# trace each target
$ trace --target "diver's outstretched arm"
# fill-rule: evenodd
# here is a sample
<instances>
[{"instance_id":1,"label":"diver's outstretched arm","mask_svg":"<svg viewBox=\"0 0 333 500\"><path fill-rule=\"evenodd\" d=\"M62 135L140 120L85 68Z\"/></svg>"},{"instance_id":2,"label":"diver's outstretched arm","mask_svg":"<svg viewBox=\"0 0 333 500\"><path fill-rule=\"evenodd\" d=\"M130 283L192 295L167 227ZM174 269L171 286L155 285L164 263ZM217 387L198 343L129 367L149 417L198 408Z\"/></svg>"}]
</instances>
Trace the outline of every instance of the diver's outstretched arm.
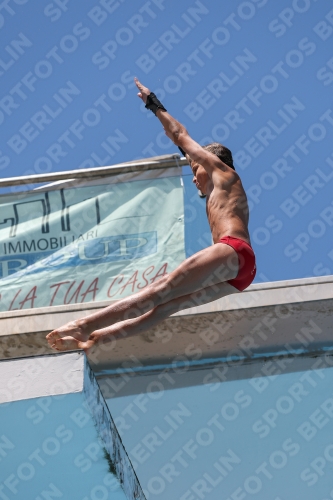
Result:
<instances>
[{"instance_id":1,"label":"diver's outstretched arm","mask_svg":"<svg viewBox=\"0 0 333 500\"><path fill-rule=\"evenodd\" d=\"M165 108L156 97L148 88L141 84L137 78L134 79L139 91L138 95L149 109L155 114L163 126L166 134L181 151L188 155L188 160L196 162L203 166L210 177L213 178L214 175L220 179L221 173L228 168L217 156L202 148L201 145L191 138L186 128L168 113Z\"/></svg>"}]
</instances>

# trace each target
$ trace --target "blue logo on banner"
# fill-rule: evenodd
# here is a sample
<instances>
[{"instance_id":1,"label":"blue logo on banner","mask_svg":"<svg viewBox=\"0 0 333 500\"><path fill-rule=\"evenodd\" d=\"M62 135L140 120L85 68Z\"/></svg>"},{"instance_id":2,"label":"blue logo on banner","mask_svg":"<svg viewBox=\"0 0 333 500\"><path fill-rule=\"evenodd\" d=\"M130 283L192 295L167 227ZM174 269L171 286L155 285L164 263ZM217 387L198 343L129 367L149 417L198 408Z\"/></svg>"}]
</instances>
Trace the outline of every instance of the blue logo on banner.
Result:
<instances>
[{"instance_id":1,"label":"blue logo on banner","mask_svg":"<svg viewBox=\"0 0 333 500\"><path fill-rule=\"evenodd\" d=\"M23 274L39 272L46 270L97 264L125 260L123 261L138 259L157 252L157 231L153 231L135 234L112 236L83 241L79 243L75 242L54 252L47 250L41 252L23 253L16 252L10 255L5 255L0 258L0 277L3 278L9 275L23 271ZM20 250L21 246L16 242L15 250Z\"/></svg>"}]
</instances>

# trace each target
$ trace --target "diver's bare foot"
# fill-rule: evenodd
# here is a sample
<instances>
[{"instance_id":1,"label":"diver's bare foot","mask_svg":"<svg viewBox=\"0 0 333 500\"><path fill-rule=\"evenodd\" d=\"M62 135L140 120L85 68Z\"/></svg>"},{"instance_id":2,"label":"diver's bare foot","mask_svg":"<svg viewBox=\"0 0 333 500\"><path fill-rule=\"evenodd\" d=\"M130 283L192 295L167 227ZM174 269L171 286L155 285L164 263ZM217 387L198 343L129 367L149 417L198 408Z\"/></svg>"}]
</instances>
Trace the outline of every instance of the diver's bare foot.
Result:
<instances>
[{"instance_id":1,"label":"diver's bare foot","mask_svg":"<svg viewBox=\"0 0 333 500\"><path fill-rule=\"evenodd\" d=\"M59 338L54 340L54 342L51 347L55 350L61 352L65 351L69 351L78 349L82 349L87 353L92 348L94 344L94 340L88 340L84 342L80 341L75 338L70 336L66 336L66 337Z\"/></svg>"},{"instance_id":2,"label":"diver's bare foot","mask_svg":"<svg viewBox=\"0 0 333 500\"><path fill-rule=\"evenodd\" d=\"M89 337L91 333L91 329L88 328L82 325L82 323L78 321L72 321L63 326L56 329L49 333L46 337L48 342L51 347L59 340L66 338L70 338L77 342L83 343L88 341ZM72 349L76 349L81 347L72 347Z\"/></svg>"}]
</instances>

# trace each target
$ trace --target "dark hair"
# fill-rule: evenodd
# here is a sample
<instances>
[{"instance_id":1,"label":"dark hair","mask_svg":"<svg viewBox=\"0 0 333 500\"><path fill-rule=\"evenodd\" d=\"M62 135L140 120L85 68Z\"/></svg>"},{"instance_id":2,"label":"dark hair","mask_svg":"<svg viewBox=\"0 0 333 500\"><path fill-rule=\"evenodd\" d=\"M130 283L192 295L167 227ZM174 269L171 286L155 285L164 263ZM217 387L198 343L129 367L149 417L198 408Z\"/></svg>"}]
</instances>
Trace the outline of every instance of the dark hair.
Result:
<instances>
[{"instance_id":1,"label":"dark hair","mask_svg":"<svg viewBox=\"0 0 333 500\"><path fill-rule=\"evenodd\" d=\"M219 143L215 142L204 146L202 148L214 154L223 162L230 167L235 170L233 163L233 160L231 151L226 147Z\"/></svg>"}]
</instances>

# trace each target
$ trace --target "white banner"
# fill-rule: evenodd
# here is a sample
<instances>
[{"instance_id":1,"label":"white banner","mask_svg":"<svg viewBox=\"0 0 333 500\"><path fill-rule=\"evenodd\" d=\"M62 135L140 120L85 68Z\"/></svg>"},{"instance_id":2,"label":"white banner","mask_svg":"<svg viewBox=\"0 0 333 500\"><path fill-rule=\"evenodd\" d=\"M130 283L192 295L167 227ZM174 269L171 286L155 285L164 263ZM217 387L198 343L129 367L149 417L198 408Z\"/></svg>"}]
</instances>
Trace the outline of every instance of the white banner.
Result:
<instances>
[{"instance_id":1,"label":"white banner","mask_svg":"<svg viewBox=\"0 0 333 500\"><path fill-rule=\"evenodd\" d=\"M23 194L7 195L0 198L0 280L1 292L0 306L2 311L105 300L115 300L138 291L172 270L185 258L184 229L184 209L182 183L180 175L169 176L160 172L158 178L127 180L115 183L115 177L92 182L78 187L60 187Z\"/></svg>"}]
</instances>

